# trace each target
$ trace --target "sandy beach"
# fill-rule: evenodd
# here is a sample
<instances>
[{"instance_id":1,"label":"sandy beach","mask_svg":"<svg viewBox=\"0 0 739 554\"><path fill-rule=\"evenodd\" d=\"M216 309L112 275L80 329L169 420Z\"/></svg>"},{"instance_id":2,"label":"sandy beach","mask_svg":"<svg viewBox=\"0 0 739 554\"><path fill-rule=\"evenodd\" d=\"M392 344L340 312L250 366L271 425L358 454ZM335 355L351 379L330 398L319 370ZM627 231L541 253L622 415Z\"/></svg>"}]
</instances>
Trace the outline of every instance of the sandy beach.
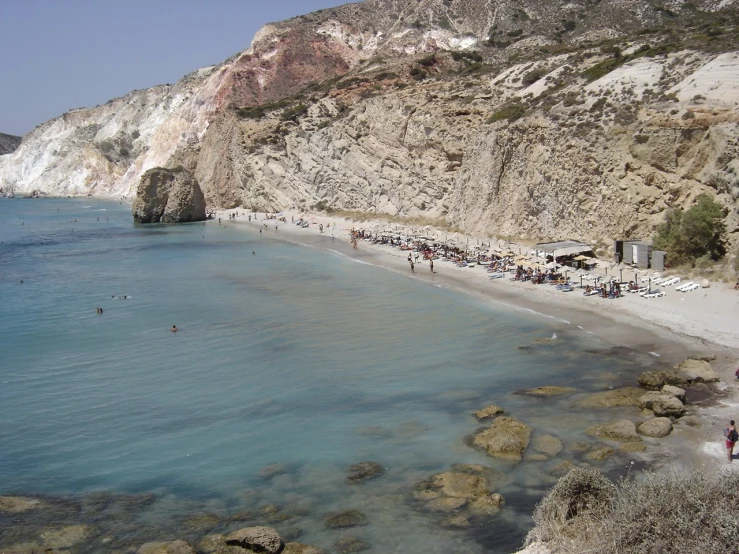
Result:
<instances>
[{"instance_id":1,"label":"sandy beach","mask_svg":"<svg viewBox=\"0 0 739 554\"><path fill-rule=\"evenodd\" d=\"M716 387L722 391L696 408L694 425L678 424L672 434L661 441L659 450L649 456L660 465L720 470L729 467L739 467L739 463L728 466L721 433L728 420L739 418L739 399L734 372L739 365L739 291L733 290L733 285L712 282L709 287L686 293L669 288L666 296L651 301L631 293L614 300L583 296L579 289L565 294L552 286L513 281L508 278L491 280L482 267L458 267L451 263L436 259L432 275L427 261L418 263L414 275L409 270L406 251L361 240L355 251L349 241L352 228L376 231L389 229L402 236L420 234L442 242L453 241L457 244L496 244L494 240L450 233L426 226L422 229L379 221L358 222L317 214L282 212L286 222L266 218L263 213L249 220L246 212L236 209L216 213L222 225L261 227L267 236L336 252L358 262L372 264L434 286L446 287L478 297L481 301L499 303L536 313L597 336L612 345L649 353L670 366L692 356L715 356L712 365L723 381ZM303 229L290 222L302 218L311 224ZM513 249L527 255L529 249L515 245ZM606 268L602 266L596 271L605 276ZM579 278L572 283L579 287ZM639 277L647 273L640 270Z\"/></svg>"}]
</instances>

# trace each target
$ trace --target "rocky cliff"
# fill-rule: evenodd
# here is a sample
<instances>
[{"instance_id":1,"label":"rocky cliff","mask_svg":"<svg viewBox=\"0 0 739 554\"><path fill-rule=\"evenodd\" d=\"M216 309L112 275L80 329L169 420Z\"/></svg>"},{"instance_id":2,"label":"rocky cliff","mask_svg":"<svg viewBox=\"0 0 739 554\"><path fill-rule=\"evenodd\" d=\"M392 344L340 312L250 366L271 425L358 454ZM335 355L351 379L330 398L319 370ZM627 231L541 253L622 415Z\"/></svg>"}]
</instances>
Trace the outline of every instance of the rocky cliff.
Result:
<instances>
[{"instance_id":1,"label":"rocky cliff","mask_svg":"<svg viewBox=\"0 0 739 554\"><path fill-rule=\"evenodd\" d=\"M668 207L689 205L698 194L707 191L726 206L730 231L739 238L739 50L737 9L733 0L650 2L645 0L579 1L389 0L368 0L264 26L248 49L217 66L198 70L175 84L135 92L96 108L72 111L33 130L14 153L0 157L0 185L55 194L110 195L131 198L144 171L157 166L186 168L201 184L209 208L241 206L262 211L289 208L345 210L427 218L478 233L543 238L571 237L594 241L649 235Z\"/></svg>"}]
</instances>

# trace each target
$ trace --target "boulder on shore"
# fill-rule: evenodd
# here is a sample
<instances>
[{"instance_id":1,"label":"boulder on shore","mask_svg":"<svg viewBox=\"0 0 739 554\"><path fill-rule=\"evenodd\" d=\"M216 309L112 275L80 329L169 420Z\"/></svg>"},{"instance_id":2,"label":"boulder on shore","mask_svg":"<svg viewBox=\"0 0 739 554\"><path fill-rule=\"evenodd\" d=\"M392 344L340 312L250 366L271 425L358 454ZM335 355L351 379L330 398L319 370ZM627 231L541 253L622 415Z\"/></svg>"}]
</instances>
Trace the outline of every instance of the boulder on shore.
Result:
<instances>
[{"instance_id":1,"label":"boulder on shore","mask_svg":"<svg viewBox=\"0 0 739 554\"><path fill-rule=\"evenodd\" d=\"M676 366L676 371L690 383L706 383L717 382L720 380L718 375L713 369L710 363L704 360L692 359L687 359Z\"/></svg>"},{"instance_id":2,"label":"boulder on shore","mask_svg":"<svg viewBox=\"0 0 739 554\"><path fill-rule=\"evenodd\" d=\"M531 428L525 424L508 417L498 417L490 426L474 436L472 441L474 445L484 449L491 456L505 460L519 462L530 441Z\"/></svg>"},{"instance_id":3,"label":"boulder on shore","mask_svg":"<svg viewBox=\"0 0 739 554\"><path fill-rule=\"evenodd\" d=\"M640 424L637 429L639 433L645 436L656 438L661 438L670 434L673 428L671 420L666 417L655 417Z\"/></svg>"},{"instance_id":4,"label":"boulder on shore","mask_svg":"<svg viewBox=\"0 0 739 554\"><path fill-rule=\"evenodd\" d=\"M685 407L681 401L676 397L669 394L665 394L655 391L651 391L646 393L639 398L639 408L651 410L656 417L681 417L685 412Z\"/></svg>"},{"instance_id":5,"label":"boulder on shore","mask_svg":"<svg viewBox=\"0 0 739 554\"><path fill-rule=\"evenodd\" d=\"M158 167L149 170L143 175L137 189L132 208L134 223L172 223L201 221L206 219L204 195L197 181L188 171L181 167L173 169Z\"/></svg>"},{"instance_id":6,"label":"boulder on shore","mask_svg":"<svg viewBox=\"0 0 739 554\"><path fill-rule=\"evenodd\" d=\"M686 401L686 393L685 389L678 387L670 385L666 385L661 389L661 393L673 396L679 400L683 403L687 402Z\"/></svg>"}]
</instances>

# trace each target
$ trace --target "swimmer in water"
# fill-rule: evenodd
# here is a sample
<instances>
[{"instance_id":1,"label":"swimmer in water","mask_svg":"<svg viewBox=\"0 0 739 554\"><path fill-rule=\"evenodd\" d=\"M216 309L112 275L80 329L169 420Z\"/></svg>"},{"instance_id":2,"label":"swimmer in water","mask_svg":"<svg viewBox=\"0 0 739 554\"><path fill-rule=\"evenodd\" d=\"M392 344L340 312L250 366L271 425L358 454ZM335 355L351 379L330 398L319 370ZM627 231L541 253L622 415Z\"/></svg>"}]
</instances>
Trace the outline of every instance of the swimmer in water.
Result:
<instances>
[{"instance_id":1,"label":"swimmer in water","mask_svg":"<svg viewBox=\"0 0 739 554\"><path fill-rule=\"evenodd\" d=\"M255 255L255 251L254 252L253 250L252 255Z\"/></svg>"},{"instance_id":2,"label":"swimmer in water","mask_svg":"<svg viewBox=\"0 0 739 554\"><path fill-rule=\"evenodd\" d=\"M176 333L178 330L179 329L175 326L177 325L172 325L171 330L171 332Z\"/></svg>"}]
</instances>

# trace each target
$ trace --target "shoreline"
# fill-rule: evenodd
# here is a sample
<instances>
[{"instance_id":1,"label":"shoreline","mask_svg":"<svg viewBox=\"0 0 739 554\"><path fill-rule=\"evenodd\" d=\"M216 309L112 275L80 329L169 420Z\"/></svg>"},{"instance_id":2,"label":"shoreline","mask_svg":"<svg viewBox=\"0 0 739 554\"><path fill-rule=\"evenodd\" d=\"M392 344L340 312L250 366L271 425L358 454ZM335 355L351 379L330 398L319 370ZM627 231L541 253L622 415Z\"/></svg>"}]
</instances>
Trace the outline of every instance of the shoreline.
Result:
<instances>
[{"instance_id":1,"label":"shoreline","mask_svg":"<svg viewBox=\"0 0 739 554\"><path fill-rule=\"evenodd\" d=\"M288 222L262 218L248 222L246 215L230 220L228 214L246 214L243 210L235 209L216 212L215 223L221 216L223 225L265 230L266 236L336 253L356 262L370 264L426 283L474 296L482 301L532 313L540 317L556 320L570 329L592 334L614 347L622 347L653 356L659 364L670 367L692 356L716 355L711 364L721 379L716 388L721 391L705 404L691 405L691 414L700 421L696 426L681 424L646 455L660 465L719 470L728 467L721 432L728 420L739 418L739 395L733 373L739 363L739 317L731 317L732 313L739 314L739 292L715 287L684 294L668 289L667 297L650 301L630 293L617 300L585 297L578 291L563 293L550 286L501 279L489 280L486 272L477 267L464 269L437 259L432 276L427 263L418 263L415 274L411 274L405 258L407 251L359 240L357 250L352 249L349 232L353 228L364 229L377 228L378 222L368 221L354 224L346 219L314 214L281 212ZM307 229L291 224L291 218L309 218L311 224ZM415 229L394 224L394 234L412 234ZM471 237L471 241L493 242L492 239ZM319 232L318 224L323 224L327 232ZM428 227L421 232L433 236Z\"/></svg>"}]
</instances>

